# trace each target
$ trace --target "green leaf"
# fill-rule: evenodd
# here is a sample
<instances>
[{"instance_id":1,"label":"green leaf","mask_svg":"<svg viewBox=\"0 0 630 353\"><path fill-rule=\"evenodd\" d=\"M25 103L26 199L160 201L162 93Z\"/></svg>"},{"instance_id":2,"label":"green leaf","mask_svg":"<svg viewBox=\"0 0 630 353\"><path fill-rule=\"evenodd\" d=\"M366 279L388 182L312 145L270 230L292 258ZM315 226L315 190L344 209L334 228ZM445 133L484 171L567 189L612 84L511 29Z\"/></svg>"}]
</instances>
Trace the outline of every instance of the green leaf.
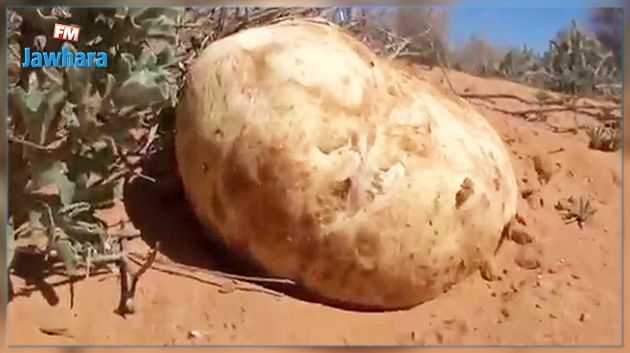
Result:
<instances>
[{"instance_id":1,"label":"green leaf","mask_svg":"<svg viewBox=\"0 0 630 353\"><path fill-rule=\"evenodd\" d=\"M117 81L121 81L125 80L131 76L136 60L134 56L128 53L122 53L119 60L118 67L119 71L117 73Z\"/></svg>"},{"instance_id":2,"label":"green leaf","mask_svg":"<svg viewBox=\"0 0 630 353\"><path fill-rule=\"evenodd\" d=\"M165 46L161 52L157 55L157 66L161 67L165 66L170 65L175 61L175 52L173 46Z\"/></svg>"},{"instance_id":3,"label":"green leaf","mask_svg":"<svg viewBox=\"0 0 630 353\"><path fill-rule=\"evenodd\" d=\"M116 79L113 75L108 73L106 76L102 85L102 90L100 91L101 95L103 98L103 100L108 99L111 95L112 91L113 91L116 84Z\"/></svg>"},{"instance_id":4,"label":"green leaf","mask_svg":"<svg viewBox=\"0 0 630 353\"><path fill-rule=\"evenodd\" d=\"M114 98L116 105L121 106L150 106L158 103L162 103L169 98L169 84L165 80L165 75L161 72L154 72L147 70L143 70L132 73L134 74L120 86Z\"/></svg>"},{"instance_id":5,"label":"green leaf","mask_svg":"<svg viewBox=\"0 0 630 353\"><path fill-rule=\"evenodd\" d=\"M13 8L12 10L19 14L22 17L23 21L27 21L32 27L33 25L35 31L41 33L48 33L53 29L54 24L60 19L54 16L41 13L44 8L38 7L34 7L32 8Z\"/></svg>"},{"instance_id":6,"label":"green leaf","mask_svg":"<svg viewBox=\"0 0 630 353\"><path fill-rule=\"evenodd\" d=\"M72 103L79 104L90 95L91 85L92 69L86 68L77 68L71 67L65 69L65 75L66 89L68 92L68 98ZM77 50L69 44L67 44L68 50L72 52Z\"/></svg>"},{"instance_id":7,"label":"green leaf","mask_svg":"<svg viewBox=\"0 0 630 353\"><path fill-rule=\"evenodd\" d=\"M118 188L118 184L122 183L122 180L118 180L118 181L100 185L92 186L82 190L79 190L75 196L75 202L83 201L88 202L96 208L101 208L102 205L108 205L116 199L116 189Z\"/></svg>"},{"instance_id":8,"label":"green leaf","mask_svg":"<svg viewBox=\"0 0 630 353\"><path fill-rule=\"evenodd\" d=\"M157 64L158 60L157 57L152 51L146 50L140 56L136 62L135 67L138 68L143 68L151 70L155 70L157 68Z\"/></svg>"},{"instance_id":9,"label":"green leaf","mask_svg":"<svg viewBox=\"0 0 630 353\"><path fill-rule=\"evenodd\" d=\"M65 170L65 166L62 162L51 159L44 156L33 157L31 161L31 181L27 186L27 192L32 192L52 185L56 185L58 189L61 202L65 205L71 202L76 188L74 183L69 180Z\"/></svg>"},{"instance_id":10,"label":"green leaf","mask_svg":"<svg viewBox=\"0 0 630 353\"><path fill-rule=\"evenodd\" d=\"M90 145L82 145L80 151L77 152L74 157L68 161L68 173L70 178L74 179L76 175L83 174L94 174L102 176L107 174L111 166L117 159L115 152L106 145L103 146L103 139Z\"/></svg>"},{"instance_id":11,"label":"green leaf","mask_svg":"<svg viewBox=\"0 0 630 353\"><path fill-rule=\"evenodd\" d=\"M80 128L80 124L79 120L74 111L75 107L76 109L76 104L71 103L70 101L66 101L60 113L62 118L65 120L67 124L70 129L76 129Z\"/></svg>"},{"instance_id":12,"label":"green leaf","mask_svg":"<svg viewBox=\"0 0 630 353\"><path fill-rule=\"evenodd\" d=\"M101 124L98 120L97 117L101 110L102 99L98 91L88 96L74 109L82 132L83 132L85 140L89 140L92 141L99 138L100 136L98 129Z\"/></svg>"},{"instance_id":13,"label":"green leaf","mask_svg":"<svg viewBox=\"0 0 630 353\"><path fill-rule=\"evenodd\" d=\"M57 185L59 192L60 199L63 205L67 205L67 204L71 203L74 198L74 195L77 189L76 184L67 179L60 181Z\"/></svg>"},{"instance_id":14,"label":"green leaf","mask_svg":"<svg viewBox=\"0 0 630 353\"><path fill-rule=\"evenodd\" d=\"M48 89L40 89L37 77L35 73L31 73L29 80L29 87L27 92L20 86L14 88L9 91L10 106L11 110L15 117L21 118L28 134L30 140L38 144L44 144L51 124L59 112L66 98L66 94L61 85L55 85Z\"/></svg>"},{"instance_id":15,"label":"green leaf","mask_svg":"<svg viewBox=\"0 0 630 353\"><path fill-rule=\"evenodd\" d=\"M89 243L100 248L107 238L107 233L103 227L94 220L92 221L82 221L81 220L66 222L63 226L64 230L75 243L75 250L81 244Z\"/></svg>"},{"instance_id":16,"label":"green leaf","mask_svg":"<svg viewBox=\"0 0 630 353\"><path fill-rule=\"evenodd\" d=\"M137 8L129 9L129 15L134 25L142 29L144 36L147 37L162 38L170 41L174 41L176 36L173 26L179 22L184 13L184 9L179 7L151 7L149 8Z\"/></svg>"},{"instance_id":17,"label":"green leaf","mask_svg":"<svg viewBox=\"0 0 630 353\"><path fill-rule=\"evenodd\" d=\"M78 259L78 255L70 239L62 230L58 229L58 232L64 233L62 234L64 235L55 240L55 247L57 251L58 255L62 260L69 275L73 277L78 275L78 267L79 263Z\"/></svg>"}]
</instances>

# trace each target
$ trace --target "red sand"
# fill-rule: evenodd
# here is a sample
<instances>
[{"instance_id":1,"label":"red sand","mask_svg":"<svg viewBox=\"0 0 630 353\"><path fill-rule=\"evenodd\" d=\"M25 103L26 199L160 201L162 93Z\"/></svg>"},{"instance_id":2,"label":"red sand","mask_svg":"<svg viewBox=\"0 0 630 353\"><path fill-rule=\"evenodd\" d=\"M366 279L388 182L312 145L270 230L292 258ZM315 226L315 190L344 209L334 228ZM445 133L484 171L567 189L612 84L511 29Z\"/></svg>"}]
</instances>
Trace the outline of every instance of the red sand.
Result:
<instances>
[{"instance_id":1,"label":"red sand","mask_svg":"<svg viewBox=\"0 0 630 353\"><path fill-rule=\"evenodd\" d=\"M39 291L16 297L8 306L9 344L149 344L162 345L223 344L378 345L417 344L603 344L616 345L621 342L621 152L607 153L588 149L588 139L582 130L578 134L553 132L550 126L573 127L573 112L549 113L547 122L528 122L520 118L479 107L503 138L511 155L521 191L530 196L519 201L519 214L524 222L518 228L521 241L531 239L532 243L505 242L499 251L495 269L501 279L489 283L476 273L441 297L406 311L369 313L342 310L284 294L278 297L266 293L230 289L231 285L215 286L153 270L148 271L140 282L137 303L138 313L124 319L114 313L118 298L118 284L116 275L94 277L75 284L75 307L69 308L69 286L63 285L54 287L60 303L51 307ZM142 239L134 240L130 248L143 253L154 240L161 240L164 259L207 269L216 267L217 254L205 240L181 197L169 195L145 185L130 193L126 206L113 209L105 216L110 223L131 218L143 233ZM480 78L452 71L451 80L458 91L481 94L510 94L534 101L535 89L501 80ZM556 201L569 197L590 196L597 211L581 230L576 223L566 225L554 207ZM500 99L486 104L506 110L536 108L512 99ZM539 155L552 175L548 183L541 183L532 161ZM437 82L442 78L439 70L419 72ZM222 283L230 282L200 271L194 275ZM594 124L591 117L578 115L579 122L585 125ZM21 279L13 278L15 290L19 292L25 288ZM42 330L57 330L61 335L44 334ZM257 287L239 281L236 286Z\"/></svg>"}]
</instances>

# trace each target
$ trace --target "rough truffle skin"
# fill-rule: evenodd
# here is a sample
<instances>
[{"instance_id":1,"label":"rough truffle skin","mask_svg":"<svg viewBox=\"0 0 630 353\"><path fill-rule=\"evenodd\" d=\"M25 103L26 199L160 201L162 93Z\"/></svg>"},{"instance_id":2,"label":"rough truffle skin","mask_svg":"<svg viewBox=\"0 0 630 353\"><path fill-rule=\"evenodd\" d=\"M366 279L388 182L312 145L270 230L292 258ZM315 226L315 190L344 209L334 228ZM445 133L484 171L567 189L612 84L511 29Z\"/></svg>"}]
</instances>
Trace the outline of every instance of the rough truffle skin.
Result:
<instances>
[{"instance_id":1,"label":"rough truffle skin","mask_svg":"<svg viewBox=\"0 0 630 353\"><path fill-rule=\"evenodd\" d=\"M191 67L178 110L176 145L178 165L187 195L199 220L228 246L260 263L271 275L294 279L314 292L338 302L383 309L395 309L413 306L436 297L477 269L493 256L503 228L516 213L517 188L513 170L501 139L487 121L465 101L448 97L424 80L413 75L399 65L376 56L369 48L336 26L317 20L289 20L243 31L210 44Z\"/></svg>"}]
</instances>

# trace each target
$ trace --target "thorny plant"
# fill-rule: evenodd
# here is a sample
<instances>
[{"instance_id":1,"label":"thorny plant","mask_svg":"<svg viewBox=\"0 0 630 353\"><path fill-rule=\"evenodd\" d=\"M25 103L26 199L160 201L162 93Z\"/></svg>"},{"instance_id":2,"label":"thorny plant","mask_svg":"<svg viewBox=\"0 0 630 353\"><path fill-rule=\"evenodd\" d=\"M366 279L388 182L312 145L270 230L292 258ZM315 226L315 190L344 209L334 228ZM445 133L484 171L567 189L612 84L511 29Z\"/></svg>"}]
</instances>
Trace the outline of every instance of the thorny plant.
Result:
<instances>
[{"instance_id":1,"label":"thorny plant","mask_svg":"<svg viewBox=\"0 0 630 353\"><path fill-rule=\"evenodd\" d=\"M569 30L559 33L554 40L550 40L549 48L541 55L536 54L532 49L525 46L520 49L512 49L503 58L501 62L494 64L496 75L537 87L570 94L597 94L606 96L619 97L621 93L620 89L621 71L618 62L611 51L607 49L596 39L578 28L577 24L573 21Z\"/></svg>"},{"instance_id":2,"label":"thorny plant","mask_svg":"<svg viewBox=\"0 0 630 353\"><path fill-rule=\"evenodd\" d=\"M576 223L582 229L585 222L591 218L598 211L592 206L590 201L581 196L577 201L574 197L570 197L566 202L561 202L557 203L556 208L561 213L561 217L565 222L565 224L569 224Z\"/></svg>"}]
</instances>

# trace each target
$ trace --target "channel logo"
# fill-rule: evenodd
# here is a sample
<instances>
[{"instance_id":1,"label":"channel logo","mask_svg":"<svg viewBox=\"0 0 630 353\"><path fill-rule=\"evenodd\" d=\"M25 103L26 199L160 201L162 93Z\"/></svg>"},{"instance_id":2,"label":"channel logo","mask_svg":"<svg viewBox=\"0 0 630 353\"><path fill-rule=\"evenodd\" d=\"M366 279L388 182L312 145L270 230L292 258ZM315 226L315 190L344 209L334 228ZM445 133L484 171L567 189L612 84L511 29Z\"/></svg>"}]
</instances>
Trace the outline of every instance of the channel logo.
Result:
<instances>
[{"instance_id":1,"label":"channel logo","mask_svg":"<svg viewBox=\"0 0 630 353\"><path fill-rule=\"evenodd\" d=\"M21 65L22 68L94 68L106 68L108 65L108 57L106 52L87 52L73 51L68 49L68 45L64 43L61 48L61 51L55 52L32 51L31 48L25 47L24 50ZM55 23L52 36L53 39L78 43L81 29L77 26Z\"/></svg>"}]
</instances>

